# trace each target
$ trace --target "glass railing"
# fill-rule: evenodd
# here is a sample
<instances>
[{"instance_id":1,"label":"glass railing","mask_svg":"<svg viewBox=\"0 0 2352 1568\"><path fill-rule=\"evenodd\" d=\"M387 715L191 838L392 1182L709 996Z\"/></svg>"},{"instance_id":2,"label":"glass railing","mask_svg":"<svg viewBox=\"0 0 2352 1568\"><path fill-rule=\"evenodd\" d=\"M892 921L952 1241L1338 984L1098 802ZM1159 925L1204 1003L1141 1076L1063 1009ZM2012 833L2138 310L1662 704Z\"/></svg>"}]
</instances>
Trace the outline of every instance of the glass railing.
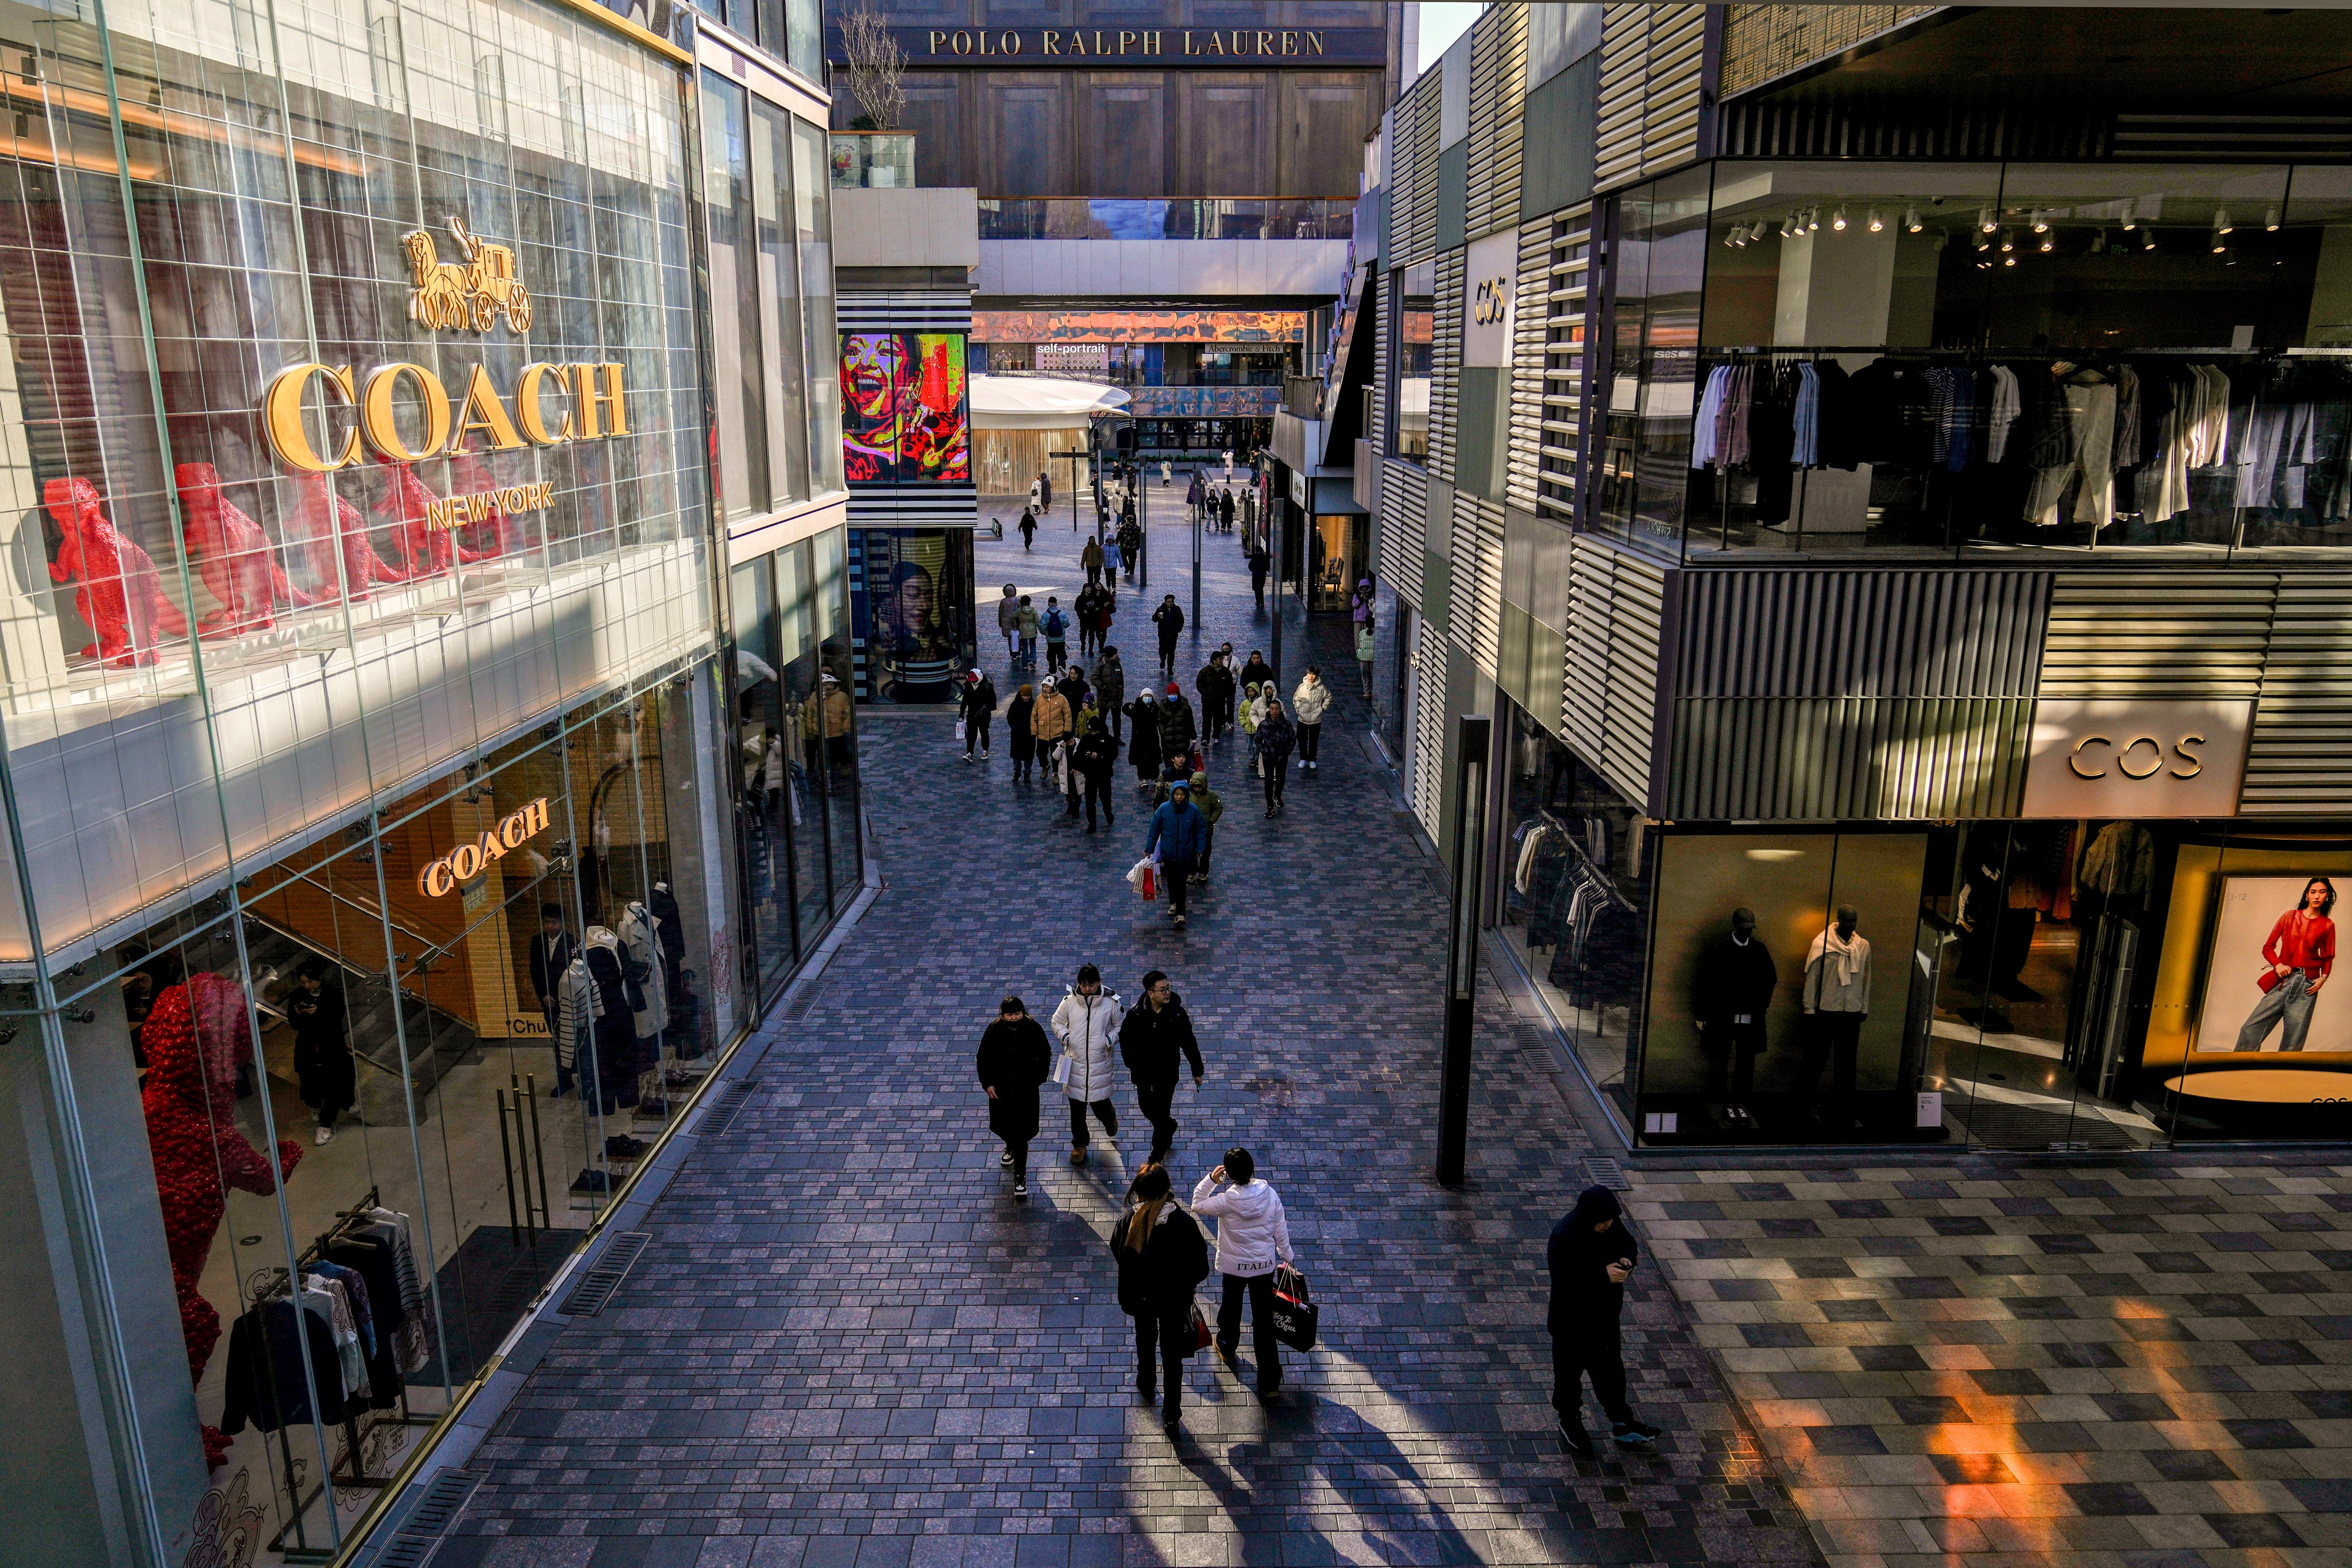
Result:
<instances>
[{"instance_id":1,"label":"glass railing","mask_svg":"<svg viewBox=\"0 0 2352 1568\"><path fill-rule=\"evenodd\" d=\"M908 132L835 132L830 135L831 184L837 188L910 188L915 186L915 136Z\"/></svg>"},{"instance_id":2,"label":"glass railing","mask_svg":"<svg viewBox=\"0 0 2352 1568\"><path fill-rule=\"evenodd\" d=\"M981 239L1347 239L1352 236L1354 203L1305 198L1190 199L984 199L978 205Z\"/></svg>"}]
</instances>

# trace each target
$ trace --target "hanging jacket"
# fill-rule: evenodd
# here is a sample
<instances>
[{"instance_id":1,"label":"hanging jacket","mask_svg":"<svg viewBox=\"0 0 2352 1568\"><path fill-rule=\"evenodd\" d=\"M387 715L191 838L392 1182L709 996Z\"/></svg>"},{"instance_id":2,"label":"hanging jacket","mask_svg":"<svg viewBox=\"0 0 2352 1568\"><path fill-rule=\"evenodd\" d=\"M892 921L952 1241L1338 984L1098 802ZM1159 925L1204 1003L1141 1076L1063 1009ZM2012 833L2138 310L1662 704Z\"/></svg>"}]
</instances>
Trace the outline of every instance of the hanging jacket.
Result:
<instances>
[{"instance_id":1,"label":"hanging jacket","mask_svg":"<svg viewBox=\"0 0 2352 1568\"><path fill-rule=\"evenodd\" d=\"M556 994L558 1002L556 1055L559 1065L568 1070L575 1065L576 1046L584 1034L591 1031L603 1015L603 1006L595 984L590 978L585 953L576 955L559 979Z\"/></svg>"},{"instance_id":2,"label":"hanging jacket","mask_svg":"<svg viewBox=\"0 0 2352 1568\"><path fill-rule=\"evenodd\" d=\"M641 1005L635 1011L635 1032L641 1040L660 1034L668 1022L665 969L662 965L652 915L642 902L631 901L624 912L618 934L629 962L629 975L637 984Z\"/></svg>"}]
</instances>

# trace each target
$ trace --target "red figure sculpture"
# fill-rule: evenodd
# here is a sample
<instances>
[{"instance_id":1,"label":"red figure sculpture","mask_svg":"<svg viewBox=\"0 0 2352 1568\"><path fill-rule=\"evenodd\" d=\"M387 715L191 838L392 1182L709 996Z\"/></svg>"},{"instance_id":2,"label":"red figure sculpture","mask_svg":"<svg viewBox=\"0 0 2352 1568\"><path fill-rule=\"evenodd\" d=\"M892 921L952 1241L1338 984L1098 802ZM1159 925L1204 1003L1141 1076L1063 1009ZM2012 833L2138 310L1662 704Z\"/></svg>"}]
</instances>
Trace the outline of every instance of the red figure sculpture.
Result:
<instances>
[{"instance_id":1,"label":"red figure sculpture","mask_svg":"<svg viewBox=\"0 0 2352 1568\"><path fill-rule=\"evenodd\" d=\"M198 623L199 637L212 638L273 627L277 605L308 605L315 600L294 587L277 561L271 542L257 521L224 498L216 469L208 463L178 464L174 469L183 508L184 536L189 555L219 608Z\"/></svg>"},{"instance_id":2,"label":"red figure sculpture","mask_svg":"<svg viewBox=\"0 0 2352 1568\"><path fill-rule=\"evenodd\" d=\"M387 490L380 510L392 531L394 548L403 557L411 581L447 571L453 559L468 563L483 559L483 555L457 543L449 531L433 526L428 521L426 509L434 499L415 477L411 466L377 459L386 478Z\"/></svg>"},{"instance_id":3,"label":"red figure sculpture","mask_svg":"<svg viewBox=\"0 0 2352 1568\"><path fill-rule=\"evenodd\" d=\"M336 554L340 551L342 566L341 582L348 599L362 602L371 597L373 584L397 584L408 581L407 574L383 562L374 549L368 525L360 511L335 491L327 474L305 474L297 478L299 501L287 521L287 531L299 544L305 561L318 586L316 600L331 599L336 581Z\"/></svg>"},{"instance_id":4,"label":"red figure sculpture","mask_svg":"<svg viewBox=\"0 0 2352 1568\"><path fill-rule=\"evenodd\" d=\"M247 1141L233 1121L237 1072L253 1057L245 995L238 985L212 973L199 973L158 997L140 1037L149 1062L142 1103L193 1380L199 1380L220 1335L220 1315L199 1291L205 1263L226 1207L224 1184L256 1194L270 1194L302 1158L301 1144L281 1139L275 1163ZM209 1466L221 1462L230 1442L208 1425L201 1430Z\"/></svg>"},{"instance_id":5,"label":"red figure sculpture","mask_svg":"<svg viewBox=\"0 0 2352 1568\"><path fill-rule=\"evenodd\" d=\"M185 637L186 618L163 593L160 575L147 552L115 529L102 515L99 492L84 479L48 479L44 489L44 504L65 532L58 559L47 567L54 582L77 581L76 607L99 639L79 650L82 657L95 657L110 665L126 667L153 663L161 637Z\"/></svg>"},{"instance_id":6,"label":"red figure sculpture","mask_svg":"<svg viewBox=\"0 0 2352 1568\"><path fill-rule=\"evenodd\" d=\"M499 558L517 552L524 543L516 537L516 521L492 500L482 524L469 524L458 531L460 544L470 539L480 548L479 558ZM471 454L451 454L448 460L454 493L470 495L495 491L499 486L485 466Z\"/></svg>"}]
</instances>

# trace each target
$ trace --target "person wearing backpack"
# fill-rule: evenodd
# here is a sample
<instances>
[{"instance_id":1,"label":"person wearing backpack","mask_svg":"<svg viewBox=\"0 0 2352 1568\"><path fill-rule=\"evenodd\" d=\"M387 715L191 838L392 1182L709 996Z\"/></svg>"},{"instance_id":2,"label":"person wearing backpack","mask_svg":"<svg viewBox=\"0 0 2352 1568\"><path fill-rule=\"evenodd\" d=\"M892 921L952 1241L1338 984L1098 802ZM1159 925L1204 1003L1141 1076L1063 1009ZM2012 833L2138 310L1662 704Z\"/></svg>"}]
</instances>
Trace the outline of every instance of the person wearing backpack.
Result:
<instances>
[{"instance_id":1,"label":"person wearing backpack","mask_svg":"<svg viewBox=\"0 0 2352 1568\"><path fill-rule=\"evenodd\" d=\"M987 1095L990 1131L1006 1145L999 1164L1014 1172L1013 1197L1026 1201L1028 1143L1038 1132L1038 1088L1051 1073L1051 1052L1043 1028L1031 1017L1020 997L1007 994L1001 1003L999 1016L985 1031L975 1058L979 1080Z\"/></svg>"},{"instance_id":2,"label":"person wearing backpack","mask_svg":"<svg viewBox=\"0 0 2352 1568\"><path fill-rule=\"evenodd\" d=\"M1281 1371L1274 1313L1275 1267L1296 1267L1280 1197L1269 1184L1255 1178L1253 1156L1246 1148L1228 1149L1221 1164L1197 1184L1191 1206L1199 1216L1218 1218L1214 1267L1224 1277L1215 1339L1221 1355L1232 1365L1237 1354L1242 1307L1246 1296L1252 1319L1257 1388L1262 1398L1272 1398L1279 1392Z\"/></svg>"},{"instance_id":3,"label":"person wearing backpack","mask_svg":"<svg viewBox=\"0 0 2352 1568\"><path fill-rule=\"evenodd\" d=\"M1066 639L1069 619L1066 614L1059 608L1056 597L1049 596L1042 625L1046 643L1046 667L1049 674L1063 668L1066 661Z\"/></svg>"},{"instance_id":4,"label":"person wearing backpack","mask_svg":"<svg viewBox=\"0 0 2352 1568\"><path fill-rule=\"evenodd\" d=\"M1034 666L1036 655L1036 639L1041 620L1029 595L1024 595L1019 597L1018 607L1014 613L1015 626L1019 638L1018 657L1021 661Z\"/></svg>"},{"instance_id":5,"label":"person wearing backpack","mask_svg":"<svg viewBox=\"0 0 2352 1568\"><path fill-rule=\"evenodd\" d=\"M1126 1206L1112 1230L1110 1249L1118 1268L1118 1306L1134 1320L1138 1364L1137 1389L1147 1404L1154 1398L1155 1383L1164 1383L1161 1424L1171 1435L1180 1426L1183 1363L1193 1349L1191 1321L1196 1287L1211 1271L1207 1245L1197 1223L1175 1200L1165 1168L1155 1163L1144 1165L1131 1184Z\"/></svg>"},{"instance_id":6,"label":"person wearing backpack","mask_svg":"<svg viewBox=\"0 0 2352 1568\"><path fill-rule=\"evenodd\" d=\"M1118 1121L1110 1096L1116 1075L1117 1061L1113 1042L1118 1034L1123 1009L1118 996L1104 990L1097 966L1088 963L1078 969L1075 987L1066 994L1053 1016L1053 1031L1071 1061L1066 1087L1072 1133L1071 1165L1084 1165L1088 1159L1089 1137L1086 1118L1089 1108L1101 1123L1107 1141L1116 1142Z\"/></svg>"}]
</instances>

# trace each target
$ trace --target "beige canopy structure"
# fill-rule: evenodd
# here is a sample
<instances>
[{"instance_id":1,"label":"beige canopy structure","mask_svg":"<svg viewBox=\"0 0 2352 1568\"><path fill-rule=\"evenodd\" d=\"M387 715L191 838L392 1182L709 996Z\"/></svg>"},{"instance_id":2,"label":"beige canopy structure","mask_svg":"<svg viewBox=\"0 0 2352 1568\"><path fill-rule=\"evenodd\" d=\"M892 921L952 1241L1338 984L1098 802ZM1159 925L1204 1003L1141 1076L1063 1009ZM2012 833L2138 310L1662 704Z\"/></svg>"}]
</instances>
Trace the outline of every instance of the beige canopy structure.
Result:
<instances>
[{"instance_id":1,"label":"beige canopy structure","mask_svg":"<svg viewBox=\"0 0 2352 1568\"><path fill-rule=\"evenodd\" d=\"M1087 482L1088 466L1052 456L1086 447L1092 416L1125 409L1132 400L1127 392L1098 384L1051 377L974 374L970 377L970 401L977 485L982 495L1024 498L1039 472L1051 472L1057 496L1066 494L1070 486Z\"/></svg>"}]
</instances>

